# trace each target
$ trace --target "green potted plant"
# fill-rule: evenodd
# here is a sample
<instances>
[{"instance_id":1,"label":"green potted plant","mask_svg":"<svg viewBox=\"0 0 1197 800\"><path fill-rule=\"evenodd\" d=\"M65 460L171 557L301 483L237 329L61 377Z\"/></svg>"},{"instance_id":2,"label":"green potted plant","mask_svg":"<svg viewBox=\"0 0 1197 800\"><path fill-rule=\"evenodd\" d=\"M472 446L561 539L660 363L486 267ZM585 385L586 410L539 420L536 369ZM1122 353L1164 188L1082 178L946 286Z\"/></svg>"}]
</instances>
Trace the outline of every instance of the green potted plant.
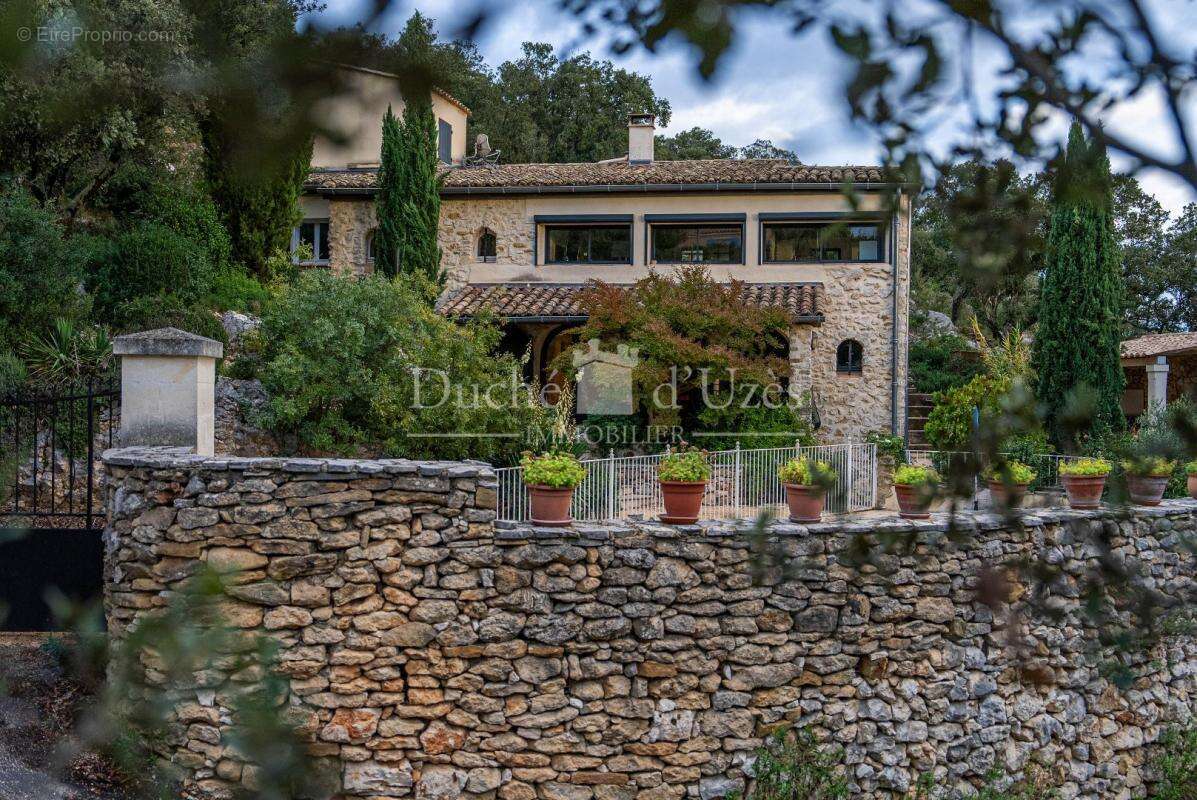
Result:
<instances>
[{"instance_id":1,"label":"green potted plant","mask_svg":"<svg viewBox=\"0 0 1197 800\"><path fill-rule=\"evenodd\" d=\"M902 465L896 471L894 477L894 486L899 508L899 515L906 519L928 519L930 506L934 498L936 489L939 483L939 475L932 467Z\"/></svg>"},{"instance_id":2,"label":"green potted plant","mask_svg":"<svg viewBox=\"0 0 1197 800\"><path fill-rule=\"evenodd\" d=\"M585 478L586 470L573 454L553 451L536 455L525 453L521 461L523 469L523 479L529 493L531 522L536 525L551 527L566 527L572 523L570 512L573 491Z\"/></svg>"},{"instance_id":3,"label":"green potted plant","mask_svg":"<svg viewBox=\"0 0 1197 800\"><path fill-rule=\"evenodd\" d=\"M1002 464L992 466L985 475L993 504L995 508L1016 508L1021 505L1030 485L1038 475L1033 469L1019 461L1007 461Z\"/></svg>"},{"instance_id":4,"label":"green potted plant","mask_svg":"<svg viewBox=\"0 0 1197 800\"><path fill-rule=\"evenodd\" d=\"M1176 463L1158 456L1140 456L1124 461L1122 465L1125 473L1128 492L1131 502L1139 505L1157 506L1162 499Z\"/></svg>"},{"instance_id":5,"label":"green potted plant","mask_svg":"<svg viewBox=\"0 0 1197 800\"><path fill-rule=\"evenodd\" d=\"M1187 476L1187 486L1189 494L1192 498L1197 499L1197 460L1187 464L1185 468Z\"/></svg>"},{"instance_id":6,"label":"green potted plant","mask_svg":"<svg viewBox=\"0 0 1197 800\"><path fill-rule=\"evenodd\" d=\"M780 467L778 475L786 493L786 498L790 513L790 521L802 523L820 522L823 509L826 493L838 481L838 473L826 462L800 457L789 461Z\"/></svg>"},{"instance_id":7,"label":"green potted plant","mask_svg":"<svg viewBox=\"0 0 1197 800\"><path fill-rule=\"evenodd\" d=\"M1099 506L1106 480L1112 469L1110 462L1100 458L1081 458L1061 463L1059 469L1060 478L1067 494L1070 506L1077 509L1094 509Z\"/></svg>"},{"instance_id":8,"label":"green potted plant","mask_svg":"<svg viewBox=\"0 0 1197 800\"><path fill-rule=\"evenodd\" d=\"M692 524L697 521L706 486L711 473L706 451L687 449L680 449L665 455L658 468L658 475L665 511L660 520L672 524Z\"/></svg>"}]
</instances>

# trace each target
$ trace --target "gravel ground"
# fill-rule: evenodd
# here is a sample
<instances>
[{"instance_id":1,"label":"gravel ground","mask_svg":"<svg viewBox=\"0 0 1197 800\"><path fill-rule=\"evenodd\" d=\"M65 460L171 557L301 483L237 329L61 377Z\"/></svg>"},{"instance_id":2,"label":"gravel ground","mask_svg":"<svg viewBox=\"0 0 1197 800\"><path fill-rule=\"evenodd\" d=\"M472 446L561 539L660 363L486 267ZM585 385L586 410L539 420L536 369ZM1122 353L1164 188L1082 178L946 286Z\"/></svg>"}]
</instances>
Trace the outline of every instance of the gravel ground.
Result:
<instances>
[{"instance_id":1,"label":"gravel ground","mask_svg":"<svg viewBox=\"0 0 1197 800\"><path fill-rule=\"evenodd\" d=\"M76 709L86 698L79 686L67 677L57 659L42 647L49 637L45 634L0 633L0 799L5 800L125 800L123 793L113 790L106 780L107 767L93 755L72 759L65 770L55 769L63 749L74 744L71 727Z\"/></svg>"}]
</instances>

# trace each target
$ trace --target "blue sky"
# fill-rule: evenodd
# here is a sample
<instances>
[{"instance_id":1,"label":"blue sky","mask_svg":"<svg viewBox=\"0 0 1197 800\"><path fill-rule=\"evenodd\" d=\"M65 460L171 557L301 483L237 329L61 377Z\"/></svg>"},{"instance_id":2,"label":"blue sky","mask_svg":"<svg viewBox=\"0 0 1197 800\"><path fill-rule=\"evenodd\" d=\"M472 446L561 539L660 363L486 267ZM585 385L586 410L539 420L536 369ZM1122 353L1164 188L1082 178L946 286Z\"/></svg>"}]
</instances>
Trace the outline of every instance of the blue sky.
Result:
<instances>
[{"instance_id":1,"label":"blue sky","mask_svg":"<svg viewBox=\"0 0 1197 800\"><path fill-rule=\"evenodd\" d=\"M872 133L851 123L842 94L847 67L823 31L794 38L777 14L761 13L744 16L734 50L726 57L716 78L708 82L698 77L692 54L680 46L666 46L653 55L638 47L626 55L613 55L604 39L583 39L580 22L552 0L495 1L489 4L493 17L476 42L490 65L518 57L522 41L548 41L566 53L571 48L584 50L651 77L656 91L670 100L674 114L665 134L697 125L711 130L725 142L740 146L760 137L794 150L807 163L876 163L881 155ZM1168 152L1171 129L1165 123L1163 102L1157 97L1145 95L1114 110L1105 120L1108 127ZM420 0L394 3L381 27L388 33L397 34L414 7L436 20L441 33L451 32L462 22L462 14L478 7L467 0ZM1197 31L1197 5L1189 0L1154 0L1148 4L1189 55L1197 43L1189 32ZM1174 213L1197 198L1187 186L1163 173L1145 171L1139 174L1144 186ZM363 0L329 0L321 18L325 25L349 24L360 18L369 5ZM975 83L982 97L997 85L1000 59L996 54L979 53ZM962 132L949 113L938 127L933 145L946 151ZM1059 119L1049 128L1048 135L1064 136L1067 120Z\"/></svg>"}]
</instances>

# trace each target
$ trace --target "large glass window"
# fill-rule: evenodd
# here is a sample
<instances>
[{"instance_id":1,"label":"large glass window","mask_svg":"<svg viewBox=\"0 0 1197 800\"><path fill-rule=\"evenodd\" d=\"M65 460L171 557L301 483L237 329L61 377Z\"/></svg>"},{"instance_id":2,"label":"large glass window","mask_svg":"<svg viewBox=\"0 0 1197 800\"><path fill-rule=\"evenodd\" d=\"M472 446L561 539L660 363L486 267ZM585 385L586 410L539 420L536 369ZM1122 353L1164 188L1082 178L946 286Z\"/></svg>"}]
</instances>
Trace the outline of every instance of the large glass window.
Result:
<instances>
[{"instance_id":1,"label":"large glass window","mask_svg":"<svg viewBox=\"0 0 1197 800\"><path fill-rule=\"evenodd\" d=\"M779 223L763 224L763 262L790 262L813 261L837 262L842 261L879 261L882 257L880 224L871 223L835 222L813 223Z\"/></svg>"},{"instance_id":2,"label":"large glass window","mask_svg":"<svg viewBox=\"0 0 1197 800\"><path fill-rule=\"evenodd\" d=\"M631 225L581 225L557 226L546 227L546 264L586 263L603 263L626 264L631 262Z\"/></svg>"},{"instance_id":3,"label":"large glass window","mask_svg":"<svg viewBox=\"0 0 1197 800\"><path fill-rule=\"evenodd\" d=\"M654 224L652 228L652 260L661 263L695 263L738 264L743 262L743 226L738 224L686 225L670 225Z\"/></svg>"},{"instance_id":4,"label":"large glass window","mask_svg":"<svg viewBox=\"0 0 1197 800\"><path fill-rule=\"evenodd\" d=\"M312 260L318 262L327 262L329 258L329 222L325 220L308 220L303 222L293 230L291 246L292 257L298 258L296 254L300 245L306 245L310 248Z\"/></svg>"}]
</instances>

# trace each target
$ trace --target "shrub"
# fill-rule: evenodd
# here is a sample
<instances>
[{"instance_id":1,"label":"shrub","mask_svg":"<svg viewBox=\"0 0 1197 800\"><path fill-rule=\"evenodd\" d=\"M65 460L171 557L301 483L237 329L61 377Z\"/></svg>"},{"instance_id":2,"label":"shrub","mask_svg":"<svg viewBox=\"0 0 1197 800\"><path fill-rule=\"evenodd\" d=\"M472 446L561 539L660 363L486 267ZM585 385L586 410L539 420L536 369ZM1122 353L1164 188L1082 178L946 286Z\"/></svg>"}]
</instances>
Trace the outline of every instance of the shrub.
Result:
<instances>
[{"instance_id":1,"label":"shrub","mask_svg":"<svg viewBox=\"0 0 1197 800\"><path fill-rule=\"evenodd\" d=\"M586 471L575 455L555 451L538 455L525 453L520 463L523 468L523 480L525 484L535 486L546 486L556 488L573 488L579 485L586 476Z\"/></svg>"},{"instance_id":2,"label":"shrub","mask_svg":"<svg viewBox=\"0 0 1197 800\"><path fill-rule=\"evenodd\" d=\"M210 196L204 188L167 171L141 165L125 164L106 185L97 205L110 213L115 221L122 225L131 226L138 222L158 222L189 240L215 271L228 267L231 256L231 245L228 233Z\"/></svg>"},{"instance_id":3,"label":"shrub","mask_svg":"<svg viewBox=\"0 0 1197 800\"><path fill-rule=\"evenodd\" d=\"M305 450L318 452L437 458L476 458L504 465L515 463L526 446L522 439L535 433L539 442L547 440L550 414L519 381L520 365L515 357L494 352L501 338L497 327L486 317L462 327L437 314L425 302L429 288L420 278L407 276L392 281L377 275L361 279L341 278L324 271L307 271L269 301L263 311L262 325L250 336L238 374L257 375L270 395L261 421L277 433L294 437ZM488 403L484 390L497 384L502 390Z\"/></svg>"},{"instance_id":4,"label":"shrub","mask_svg":"<svg viewBox=\"0 0 1197 800\"><path fill-rule=\"evenodd\" d=\"M724 435L704 435L703 444L711 450L735 449L737 442L749 447L765 447L795 444L814 445L815 439L808 416L799 408L786 404L772 406L760 405L744 407L738 401L728 399L722 392L711 392L712 404L699 409L691 428L705 434L728 432Z\"/></svg>"},{"instance_id":5,"label":"shrub","mask_svg":"<svg viewBox=\"0 0 1197 800\"><path fill-rule=\"evenodd\" d=\"M107 238L93 237L91 251L88 256L88 285L95 297L96 310L101 320L120 324L117 309L123 304L144 296L158 297L173 295L185 304L194 304L209 293L211 287L214 267L207 254L189 238L160 222L147 221L138 223Z\"/></svg>"},{"instance_id":6,"label":"shrub","mask_svg":"<svg viewBox=\"0 0 1197 800\"><path fill-rule=\"evenodd\" d=\"M895 472L893 480L896 485L915 486L930 486L939 483L939 475L934 468L929 467L910 465L901 465Z\"/></svg>"},{"instance_id":7,"label":"shrub","mask_svg":"<svg viewBox=\"0 0 1197 800\"><path fill-rule=\"evenodd\" d=\"M1062 461L1059 467L1059 473L1063 476L1091 477L1108 476L1112 470L1111 462L1101 458L1085 457L1068 461Z\"/></svg>"},{"instance_id":8,"label":"shrub","mask_svg":"<svg viewBox=\"0 0 1197 800\"><path fill-rule=\"evenodd\" d=\"M804 457L791 460L780 467L778 473L779 480L784 484L807 486L820 486L824 488L830 488L835 485L838 480L838 474L830 464L824 461L817 461Z\"/></svg>"},{"instance_id":9,"label":"shrub","mask_svg":"<svg viewBox=\"0 0 1197 800\"><path fill-rule=\"evenodd\" d=\"M680 450L668 454L662 458L658 468L658 476L661 481L680 482L696 482L709 480L711 472L709 463L705 451L695 450Z\"/></svg>"},{"instance_id":10,"label":"shrub","mask_svg":"<svg viewBox=\"0 0 1197 800\"><path fill-rule=\"evenodd\" d=\"M255 277L236 267L228 267L214 273L209 293L205 301L211 308L221 311L233 310L246 313L259 314L271 295L270 289Z\"/></svg>"},{"instance_id":11,"label":"shrub","mask_svg":"<svg viewBox=\"0 0 1197 800\"><path fill-rule=\"evenodd\" d=\"M1145 456L1123 461L1121 466L1125 473L1132 476L1149 477L1162 477L1171 476L1178 463L1156 456Z\"/></svg>"},{"instance_id":12,"label":"shrub","mask_svg":"<svg viewBox=\"0 0 1197 800\"><path fill-rule=\"evenodd\" d=\"M839 763L842 753L837 749L820 747L814 735L805 729L792 730L783 728L773 732L756 752L752 767L753 785L746 796L736 792L729 794L727 800L845 800L849 795L848 782Z\"/></svg>"},{"instance_id":13,"label":"shrub","mask_svg":"<svg viewBox=\"0 0 1197 800\"><path fill-rule=\"evenodd\" d=\"M1197 796L1197 727L1190 727L1186 729L1176 728L1168 730L1160 740L1161 750L1156 763L1160 779L1148 800L1190 800Z\"/></svg>"},{"instance_id":14,"label":"shrub","mask_svg":"<svg viewBox=\"0 0 1197 800\"><path fill-rule=\"evenodd\" d=\"M90 300L80 289L83 277L84 240L70 238L51 210L42 207L23 189L13 189L0 194L0 342L10 349L31 336L47 333L57 318L84 319L90 310Z\"/></svg>"},{"instance_id":15,"label":"shrub","mask_svg":"<svg viewBox=\"0 0 1197 800\"><path fill-rule=\"evenodd\" d=\"M188 303L176 295L169 294L161 296L144 296L125 301L116 308L113 314L116 333L127 333L166 327L172 327L219 341L227 347L227 334L219 320L206 306L194 303Z\"/></svg>"},{"instance_id":16,"label":"shrub","mask_svg":"<svg viewBox=\"0 0 1197 800\"><path fill-rule=\"evenodd\" d=\"M917 391L932 394L950 390L966 384L983 371L979 358L961 355L969 350L969 343L964 337L954 333L944 333L909 343L909 354L910 379Z\"/></svg>"},{"instance_id":17,"label":"shrub","mask_svg":"<svg viewBox=\"0 0 1197 800\"><path fill-rule=\"evenodd\" d=\"M979 375L962 386L935 395L935 406L928 418L924 431L929 441L941 450L962 450L969 449L972 437L974 417L974 409L980 409L982 418L992 414L996 410L998 398L1011 388L1009 383L986 375Z\"/></svg>"},{"instance_id":18,"label":"shrub","mask_svg":"<svg viewBox=\"0 0 1197 800\"><path fill-rule=\"evenodd\" d=\"M1197 475L1197 461L1192 461L1185 465L1184 469L1187 475Z\"/></svg>"},{"instance_id":19,"label":"shrub","mask_svg":"<svg viewBox=\"0 0 1197 800\"><path fill-rule=\"evenodd\" d=\"M906 463L906 442L902 436L888 433L884 431L870 431L865 438L866 443L876 444L878 456L892 458L895 464Z\"/></svg>"},{"instance_id":20,"label":"shrub","mask_svg":"<svg viewBox=\"0 0 1197 800\"><path fill-rule=\"evenodd\" d=\"M1001 464L995 465L986 471L986 480L1000 482L1008 481L1015 485L1028 485L1035 481L1038 475L1034 469L1018 461L1007 461Z\"/></svg>"}]
</instances>

